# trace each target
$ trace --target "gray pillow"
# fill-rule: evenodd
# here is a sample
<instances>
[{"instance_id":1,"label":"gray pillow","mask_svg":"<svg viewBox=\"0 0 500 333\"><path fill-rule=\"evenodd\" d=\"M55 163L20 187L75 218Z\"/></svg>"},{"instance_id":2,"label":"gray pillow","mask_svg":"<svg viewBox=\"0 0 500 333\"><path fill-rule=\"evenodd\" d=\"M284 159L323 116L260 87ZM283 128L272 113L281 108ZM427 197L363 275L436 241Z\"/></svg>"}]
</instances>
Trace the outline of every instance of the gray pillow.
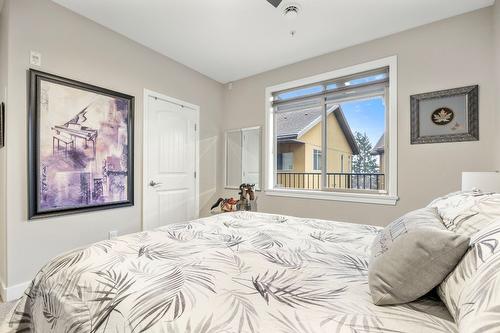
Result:
<instances>
[{"instance_id":1,"label":"gray pillow","mask_svg":"<svg viewBox=\"0 0 500 333\"><path fill-rule=\"evenodd\" d=\"M424 295L444 280L447 275L453 270L468 249L469 243L469 238L446 229L435 208L424 208L409 213L391 223L377 235L373 243L368 276L370 289L373 302L378 305L400 304L410 302Z\"/></svg>"}]
</instances>

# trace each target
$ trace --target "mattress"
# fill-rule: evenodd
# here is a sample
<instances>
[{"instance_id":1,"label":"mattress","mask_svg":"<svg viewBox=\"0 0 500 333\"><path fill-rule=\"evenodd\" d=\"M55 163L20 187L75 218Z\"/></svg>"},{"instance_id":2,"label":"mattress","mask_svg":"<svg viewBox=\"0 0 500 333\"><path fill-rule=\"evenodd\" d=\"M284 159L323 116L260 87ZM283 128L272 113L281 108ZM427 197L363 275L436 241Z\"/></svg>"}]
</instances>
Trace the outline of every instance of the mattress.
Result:
<instances>
[{"instance_id":1,"label":"mattress","mask_svg":"<svg viewBox=\"0 0 500 333\"><path fill-rule=\"evenodd\" d=\"M367 280L367 271L371 243L379 229L371 226L248 212L237 212L217 215L183 224L173 224L161 228L104 241L59 256L43 267L17 305L15 312L5 324L11 332L193 332L318 332L405 332L410 333L457 332L456 326L443 304L436 298L429 296L408 304L384 307L372 305Z\"/></svg>"}]
</instances>

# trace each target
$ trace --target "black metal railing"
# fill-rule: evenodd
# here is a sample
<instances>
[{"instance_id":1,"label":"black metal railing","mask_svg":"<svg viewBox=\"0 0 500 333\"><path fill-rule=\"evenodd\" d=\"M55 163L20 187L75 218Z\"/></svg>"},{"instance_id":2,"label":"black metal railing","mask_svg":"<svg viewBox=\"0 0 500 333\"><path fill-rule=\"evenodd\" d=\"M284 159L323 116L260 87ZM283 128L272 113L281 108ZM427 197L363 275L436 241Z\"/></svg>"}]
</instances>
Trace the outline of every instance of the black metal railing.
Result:
<instances>
[{"instance_id":1,"label":"black metal railing","mask_svg":"<svg viewBox=\"0 0 500 333\"><path fill-rule=\"evenodd\" d=\"M333 189L351 189L374 190L385 190L385 174L379 173L326 173L326 187ZM304 189L313 189L318 190L322 188L322 173L306 173L284 172L278 172L276 182L278 187Z\"/></svg>"}]
</instances>

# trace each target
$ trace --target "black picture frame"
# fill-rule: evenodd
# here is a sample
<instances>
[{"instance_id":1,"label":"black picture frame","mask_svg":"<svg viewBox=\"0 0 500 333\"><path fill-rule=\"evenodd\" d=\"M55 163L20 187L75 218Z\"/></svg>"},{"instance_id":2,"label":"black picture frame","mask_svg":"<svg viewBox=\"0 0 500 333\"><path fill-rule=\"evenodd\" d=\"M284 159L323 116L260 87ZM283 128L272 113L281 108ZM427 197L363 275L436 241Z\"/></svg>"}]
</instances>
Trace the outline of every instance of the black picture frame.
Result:
<instances>
[{"instance_id":1,"label":"black picture frame","mask_svg":"<svg viewBox=\"0 0 500 333\"><path fill-rule=\"evenodd\" d=\"M97 86L48 73L32 69L27 70L28 82L28 196L28 219L30 220L58 216L125 207L129 207L134 205L134 118L135 98L132 96ZM56 209L45 211L39 208L40 192L40 156L39 152L40 136L40 81L44 81L114 98L120 98L127 101L128 105L127 142L127 191L127 199L119 202L100 204L95 204L83 207L75 207Z\"/></svg>"},{"instance_id":2,"label":"black picture frame","mask_svg":"<svg viewBox=\"0 0 500 333\"><path fill-rule=\"evenodd\" d=\"M5 109L5 104L3 101L0 105L0 148L3 148L5 145L5 124L6 120Z\"/></svg>"},{"instance_id":3,"label":"black picture frame","mask_svg":"<svg viewBox=\"0 0 500 333\"><path fill-rule=\"evenodd\" d=\"M437 143L454 142L479 141L479 85L469 86L432 92L414 95L410 97L411 109L411 144L420 144ZM466 109L464 110L466 118L467 129L466 133L436 135L422 136L420 132L420 121L421 101L433 100L462 95L466 97L465 105ZM449 110L446 105L442 105L445 110Z\"/></svg>"}]
</instances>

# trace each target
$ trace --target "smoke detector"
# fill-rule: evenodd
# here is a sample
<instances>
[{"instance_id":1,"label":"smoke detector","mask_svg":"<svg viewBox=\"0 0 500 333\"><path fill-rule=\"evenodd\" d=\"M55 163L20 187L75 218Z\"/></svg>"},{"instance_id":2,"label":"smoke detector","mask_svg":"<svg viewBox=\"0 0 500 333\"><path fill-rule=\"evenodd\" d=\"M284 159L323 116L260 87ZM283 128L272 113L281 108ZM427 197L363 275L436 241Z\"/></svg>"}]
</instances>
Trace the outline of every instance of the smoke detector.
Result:
<instances>
[{"instance_id":1,"label":"smoke detector","mask_svg":"<svg viewBox=\"0 0 500 333\"><path fill-rule=\"evenodd\" d=\"M295 19L298 15L301 9L301 8L298 4L292 3L286 3L282 8L282 14L288 19Z\"/></svg>"}]
</instances>

